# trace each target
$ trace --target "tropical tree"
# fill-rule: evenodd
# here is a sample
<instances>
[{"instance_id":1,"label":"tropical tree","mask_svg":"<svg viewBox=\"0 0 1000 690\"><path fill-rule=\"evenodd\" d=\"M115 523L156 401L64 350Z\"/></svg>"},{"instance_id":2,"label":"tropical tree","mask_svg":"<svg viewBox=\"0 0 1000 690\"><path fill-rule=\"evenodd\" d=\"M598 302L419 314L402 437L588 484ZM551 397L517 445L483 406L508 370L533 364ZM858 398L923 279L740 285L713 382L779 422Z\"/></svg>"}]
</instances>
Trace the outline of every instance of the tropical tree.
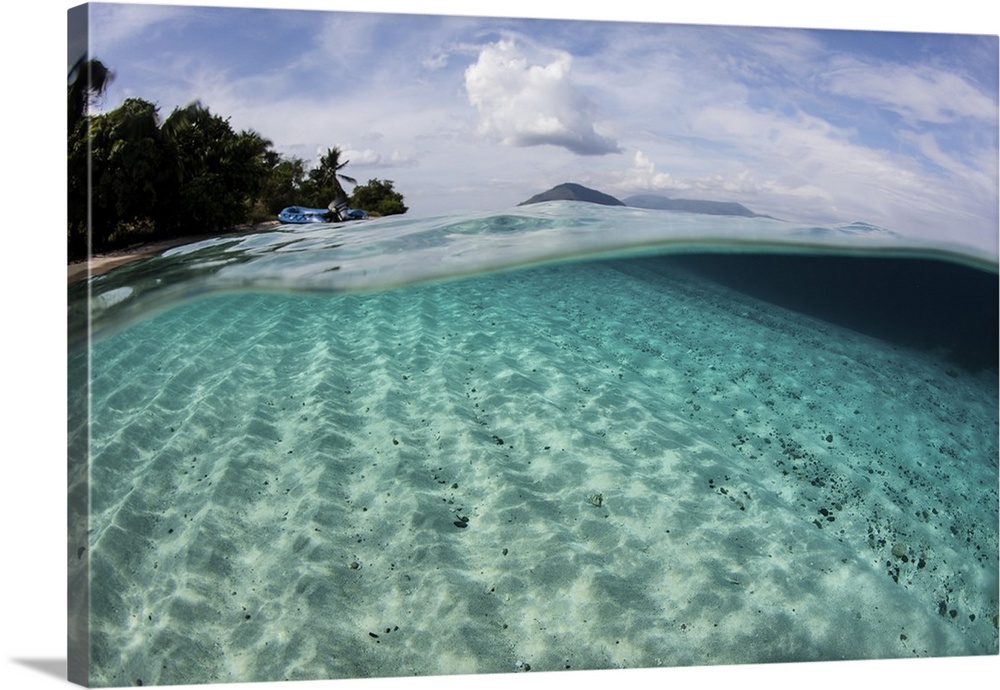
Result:
<instances>
[{"instance_id":1,"label":"tropical tree","mask_svg":"<svg viewBox=\"0 0 1000 690\"><path fill-rule=\"evenodd\" d=\"M140 227L149 229L162 189L172 181L164 176L169 167L168 155L163 147L156 106L142 99L127 99L119 108L106 114L88 118L78 127L70 138L69 153L69 227L71 254L77 256L86 252L88 233L92 250L104 250L116 237Z\"/></svg>"},{"instance_id":2,"label":"tropical tree","mask_svg":"<svg viewBox=\"0 0 1000 690\"><path fill-rule=\"evenodd\" d=\"M362 209L371 214L384 216L404 213L408 210L403 201L403 196L393 189L393 180L381 180L372 177L366 184L357 186L354 189L349 202L352 207Z\"/></svg>"},{"instance_id":3,"label":"tropical tree","mask_svg":"<svg viewBox=\"0 0 1000 690\"><path fill-rule=\"evenodd\" d=\"M185 233L198 234L218 231L245 222L252 204L259 197L269 173L268 158L271 142L252 131L234 132L227 119L214 115L198 102L183 108L175 109L162 125L166 143L174 159L179 183L172 191L172 198L157 209L156 223L158 231L173 234Z\"/></svg>"},{"instance_id":4,"label":"tropical tree","mask_svg":"<svg viewBox=\"0 0 1000 690\"><path fill-rule=\"evenodd\" d=\"M353 185L357 183L355 179L340 172L350 161L339 161L342 153L338 146L329 149L321 158L317 166L309 171L308 175L302 186L302 190L307 200L303 205L308 205L316 207L324 207L334 201L348 197L340 183L341 179Z\"/></svg>"},{"instance_id":5,"label":"tropical tree","mask_svg":"<svg viewBox=\"0 0 1000 690\"><path fill-rule=\"evenodd\" d=\"M303 159L295 157L286 159L281 157L274 151L268 151L265 155L265 161L269 169L268 177L264 181L261 193L261 202L269 215L274 216L283 208L301 203L302 188L306 175Z\"/></svg>"},{"instance_id":6,"label":"tropical tree","mask_svg":"<svg viewBox=\"0 0 1000 690\"><path fill-rule=\"evenodd\" d=\"M98 60L81 57L69 71L67 96L68 156L67 168L68 176L67 196L68 208L68 227L67 231L69 254L72 258L85 257L90 249L90 189L89 185L90 175L89 108L93 101L104 93L113 79L113 73Z\"/></svg>"},{"instance_id":7,"label":"tropical tree","mask_svg":"<svg viewBox=\"0 0 1000 690\"><path fill-rule=\"evenodd\" d=\"M274 216L283 207L293 205L323 206L348 197L340 181L356 185L348 203L380 216L406 212L402 195L395 191L391 180L370 179L364 186L342 172L347 163L338 147L330 148L307 174L302 158L284 158L275 152L270 141L253 131L234 132L227 118L216 116L198 102L175 110L162 122L156 105L139 98L129 98L113 111L91 116L90 107L110 84L114 74L97 60L80 59L68 72L68 250L73 259L135 240L217 232L250 220Z\"/></svg>"},{"instance_id":8,"label":"tropical tree","mask_svg":"<svg viewBox=\"0 0 1000 690\"><path fill-rule=\"evenodd\" d=\"M113 79L113 74L103 63L96 59L88 59L81 57L70 70L68 76L68 120L69 132L72 133L80 121L84 118L91 103L105 92Z\"/></svg>"},{"instance_id":9,"label":"tropical tree","mask_svg":"<svg viewBox=\"0 0 1000 690\"><path fill-rule=\"evenodd\" d=\"M214 115L197 103L175 110L161 125L156 106L142 99L127 99L120 107L104 115L86 118L86 126L79 125L69 140L69 247L71 256L85 256L89 248L97 251L138 239L137 232L147 238L216 232L246 222L253 207L258 204L277 158L266 139L251 131L234 132L226 119Z\"/></svg>"}]
</instances>

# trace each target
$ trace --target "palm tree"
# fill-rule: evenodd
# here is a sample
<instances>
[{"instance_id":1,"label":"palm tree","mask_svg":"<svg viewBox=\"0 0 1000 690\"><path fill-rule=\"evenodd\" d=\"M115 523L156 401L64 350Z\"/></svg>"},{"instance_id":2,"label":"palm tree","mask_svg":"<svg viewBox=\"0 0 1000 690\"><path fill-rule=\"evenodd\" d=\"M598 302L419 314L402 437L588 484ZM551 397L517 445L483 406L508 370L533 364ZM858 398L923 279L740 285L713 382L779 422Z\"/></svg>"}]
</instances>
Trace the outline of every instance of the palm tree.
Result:
<instances>
[{"instance_id":1,"label":"palm tree","mask_svg":"<svg viewBox=\"0 0 1000 690\"><path fill-rule=\"evenodd\" d=\"M334 202L348 196L341 185L340 180L356 185L357 181L353 178L339 172L350 162L346 160L340 163L341 150L337 147L329 148L326 154L322 156L317 167L311 170L308 177L314 186L316 201L320 203Z\"/></svg>"},{"instance_id":2,"label":"palm tree","mask_svg":"<svg viewBox=\"0 0 1000 690\"><path fill-rule=\"evenodd\" d=\"M87 113L87 108L93 100L103 94L109 86L114 76L112 72L98 60L81 57L70 70L68 76L68 128L71 133Z\"/></svg>"},{"instance_id":3,"label":"palm tree","mask_svg":"<svg viewBox=\"0 0 1000 690\"><path fill-rule=\"evenodd\" d=\"M85 257L89 254L91 237L90 231L91 191L89 185L91 166L91 154L88 109L93 100L105 92L113 78L113 73L98 60L89 60L84 56L75 63L68 73L67 167L68 177L67 193L68 209L68 250L71 257Z\"/></svg>"}]
</instances>

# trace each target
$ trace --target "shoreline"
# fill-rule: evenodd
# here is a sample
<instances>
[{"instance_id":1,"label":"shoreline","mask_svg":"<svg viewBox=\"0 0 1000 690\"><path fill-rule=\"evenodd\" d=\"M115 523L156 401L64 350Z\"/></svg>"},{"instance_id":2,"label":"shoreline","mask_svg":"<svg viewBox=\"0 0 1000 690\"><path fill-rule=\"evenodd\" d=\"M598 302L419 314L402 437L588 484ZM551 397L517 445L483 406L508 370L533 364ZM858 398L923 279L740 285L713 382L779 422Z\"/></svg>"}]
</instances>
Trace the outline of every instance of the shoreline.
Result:
<instances>
[{"instance_id":1,"label":"shoreline","mask_svg":"<svg viewBox=\"0 0 1000 690\"><path fill-rule=\"evenodd\" d=\"M88 259L68 262L68 285L85 277L104 274L117 267L137 260L154 256L171 248L203 240L216 235L195 235L139 244L128 247L92 256ZM279 225L278 221L269 221L258 224L235 227L218 234L262 231Z\"/></svg>"}]
</instances>

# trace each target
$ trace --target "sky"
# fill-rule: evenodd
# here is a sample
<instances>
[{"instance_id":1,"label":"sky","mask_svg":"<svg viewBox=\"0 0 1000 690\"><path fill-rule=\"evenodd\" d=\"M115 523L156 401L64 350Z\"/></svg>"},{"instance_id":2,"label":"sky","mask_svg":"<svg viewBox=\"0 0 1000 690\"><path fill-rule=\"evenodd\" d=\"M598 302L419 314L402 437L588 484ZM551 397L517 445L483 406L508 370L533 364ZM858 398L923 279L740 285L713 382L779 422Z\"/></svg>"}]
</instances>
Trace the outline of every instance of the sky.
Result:
<instances>
[{"instance_id":1,"label":"sky","mask_svg":"<svg viewBox=\"0 0 1000 690\"><path fill-rule=\"evenodd\" d=\"M638 193L739 202L759 213L808 223L870 222L905 235L951 239L996 253L998 214L998 45L996 35L916 33L910 25L872 16L869 30L772 28L715 22L673 23L669 18L568 14L518 14L516 2L507 16L496 4L479 17L423 8L423 14L400 14L405 3L360 13L353 2L285 2L258 7L177 5L93 4L90 25L90 54L115 71L115 80L98 108L109 111L131 96L157 103L162 115L196 100L239 130L250 129L270 140L278 153L314 164L328 147L339 146L349 162L344 172L364 182L372 178L392 180L413 214L505 209L561 182L576 182L622 198Z\"/></svg>"}]
</instances>

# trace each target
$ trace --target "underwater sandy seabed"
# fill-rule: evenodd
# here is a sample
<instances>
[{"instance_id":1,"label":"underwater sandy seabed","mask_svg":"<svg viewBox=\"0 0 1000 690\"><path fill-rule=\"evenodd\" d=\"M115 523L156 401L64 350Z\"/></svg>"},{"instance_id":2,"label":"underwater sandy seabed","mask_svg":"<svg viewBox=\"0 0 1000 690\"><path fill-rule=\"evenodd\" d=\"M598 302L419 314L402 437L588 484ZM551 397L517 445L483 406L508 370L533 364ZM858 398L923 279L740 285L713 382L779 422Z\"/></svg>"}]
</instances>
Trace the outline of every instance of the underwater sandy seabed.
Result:
<instances>
[{"instance_id":1,"label":"underwater sandy seabed","mask_svg":"<svg viewBox=\"0 0 1000 690\"><path fill-rule=\"evenodd\" d=\"M95 685L166 684L988 654L997 654L997 378L777 307L648 260L568 264L376 293L327 296L240 294L208 298L173 309L94 345L90 534L78 558L79 577L90 576L90 682Z\"/></svg>"}]
</instances>

